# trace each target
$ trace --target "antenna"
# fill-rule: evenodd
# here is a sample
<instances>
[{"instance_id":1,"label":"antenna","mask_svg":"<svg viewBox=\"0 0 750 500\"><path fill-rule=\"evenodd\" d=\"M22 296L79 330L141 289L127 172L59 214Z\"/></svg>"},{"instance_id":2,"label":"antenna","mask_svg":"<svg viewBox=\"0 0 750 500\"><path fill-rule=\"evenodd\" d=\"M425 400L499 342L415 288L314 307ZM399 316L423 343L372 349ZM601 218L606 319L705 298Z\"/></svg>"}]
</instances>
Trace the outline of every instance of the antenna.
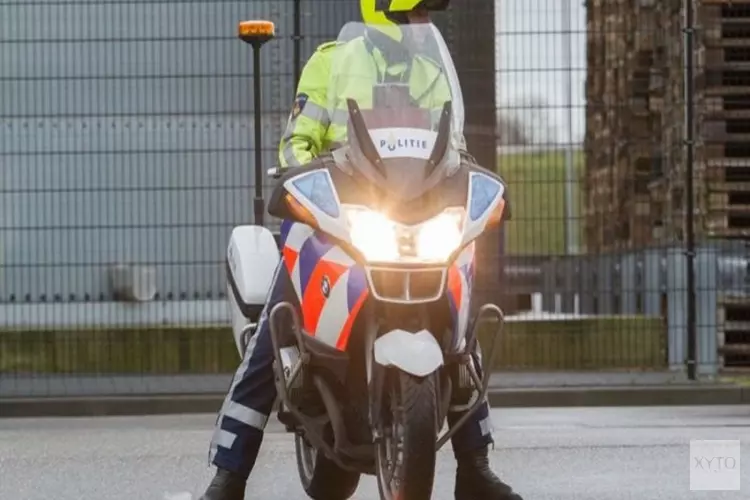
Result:
<instances>
[{"instance_id":1,"label":"antenna","mask_svg":"<svg viewBox=\"0 0 750 500\"><path fill-rule=\"evenodd\" d=\"M262 126L261 119L262 115L261 98L261 75L260 52L263 45L275 37L275 26L273 22L262 20L249 20L240 22L238 26L238 36L242 41L251 45L253 50L254 117L255 147L255 186L254 209L255 225L263 226L264 203L263 198L263 186L262 152L261 148L262 142Z\"/></svg>"}]
</instances>

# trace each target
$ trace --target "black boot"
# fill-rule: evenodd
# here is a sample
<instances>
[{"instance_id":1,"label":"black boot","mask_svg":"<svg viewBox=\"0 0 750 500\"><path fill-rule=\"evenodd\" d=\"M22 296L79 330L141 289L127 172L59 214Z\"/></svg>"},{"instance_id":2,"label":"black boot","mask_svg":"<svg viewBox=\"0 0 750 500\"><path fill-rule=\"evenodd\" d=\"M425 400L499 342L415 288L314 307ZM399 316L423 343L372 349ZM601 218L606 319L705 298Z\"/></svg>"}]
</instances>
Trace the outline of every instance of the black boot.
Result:
<instances>
[{"instance_id":1,"label":"black boot","mask_svg":"<svg viewBox=\"0 0 750 500\"><path fill-rule=\"evenodd\" d=\"M463 454L457 457L458 464L456 477L455 494L455 500L523 500L521 496L515 493L510 486L504 483L494 474L489 465L488 452L488 446L481 449Z\"/></svg>"},{"instance_id":2,"label":"black boot","mask_svg":"<svg viewBox=\"0 0 750 500\"><path fill-rule=\"evenodd\" d=\"M216 474L207 489L205 493L201 496L199 500L244 500L245 493L246 479L238 474L219 468L217 468Z\"/></svg>"}]
</instances>

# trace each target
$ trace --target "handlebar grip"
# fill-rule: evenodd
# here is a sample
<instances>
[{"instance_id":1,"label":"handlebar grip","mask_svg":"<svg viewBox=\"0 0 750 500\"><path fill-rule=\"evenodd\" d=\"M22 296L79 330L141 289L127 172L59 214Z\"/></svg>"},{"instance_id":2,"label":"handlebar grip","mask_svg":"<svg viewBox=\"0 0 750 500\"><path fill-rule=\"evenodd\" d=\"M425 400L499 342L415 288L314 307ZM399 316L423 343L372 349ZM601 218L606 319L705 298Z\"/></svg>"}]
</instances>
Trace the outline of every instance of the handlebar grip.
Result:
<instances>
[{"instance_id":1,"label":"handlebar grip","mask_svg":"<svg viewBox=\"0 0 750 500\"><path fill-rule=\"evenodd\" d=\"M281 178L283 174L283 170L279 167L274 167L267 170L267 175L271 178L276 180Z\"/></svg>"}]
</instances>

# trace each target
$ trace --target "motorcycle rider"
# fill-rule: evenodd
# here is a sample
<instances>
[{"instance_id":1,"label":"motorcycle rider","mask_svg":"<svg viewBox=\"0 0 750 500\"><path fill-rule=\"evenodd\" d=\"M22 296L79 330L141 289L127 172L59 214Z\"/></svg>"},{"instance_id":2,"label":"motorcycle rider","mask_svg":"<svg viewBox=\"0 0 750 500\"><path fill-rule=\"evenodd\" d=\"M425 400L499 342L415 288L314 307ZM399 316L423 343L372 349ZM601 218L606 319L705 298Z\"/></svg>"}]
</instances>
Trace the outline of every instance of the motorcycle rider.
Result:
<instances>
[{"instance_id":1,"label":"motorcycle rider","mask_svg":"<svg viewBox=\"0 0 750 500\"><path fill-rule=\"evenodd\" d=\"M246 482L258 456L264 429L276 398L268 315L272 307L289 296L289 276L281 263L276 270L273 284L256 332L250 340L243 360L236 373L218 417L211 445L211 461L218 469L201 500L240 500L244 498ZM279 155L282 167L302 166L335 148L333 137L340 136L344 123L334 123L327 113L332 51L340 42L330 42L320 46L306 64L301 75L292 112L280 146ZM457 465L455 496L456 500L523 500L494 474L489 466L488 451L493 438L487 401L451 439ZM451 0L360 0L363 21L383 33L391 33L401 25L430 22L429 11L446 10ZM362 58L372 57L384 64L386 59L375 53L363 51ZM449 425L453 425L462 415L453 413L448 415ZM462 151L463 161L474 161L469 155Z\"/></svg>"}]
</instances>

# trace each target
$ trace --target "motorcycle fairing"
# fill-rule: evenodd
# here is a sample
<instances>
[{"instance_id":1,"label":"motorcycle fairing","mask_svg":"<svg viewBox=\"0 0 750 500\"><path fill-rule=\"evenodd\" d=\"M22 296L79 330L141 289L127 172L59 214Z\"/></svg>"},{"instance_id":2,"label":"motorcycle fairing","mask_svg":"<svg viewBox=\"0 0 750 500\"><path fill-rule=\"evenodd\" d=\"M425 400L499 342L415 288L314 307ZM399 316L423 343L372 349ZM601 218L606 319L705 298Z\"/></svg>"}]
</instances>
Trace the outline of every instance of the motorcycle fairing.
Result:
<instances>
[{"instance_id":1,"label":"motorcycle fairing","mask_svg":"<svg viewBox=\"0 0 750 500\"><path fill-rule=\"evenodd\" d=\"M343 241L349 241L349 235L347 231L338 193L334 186L330 171L325 168L316 168L294 176L282 182L284 189L304 206L312 215L319 230L323 233L330 235Z\"/></svg>"},{"instance_id":2,"label":"motorcycle fairing","mask_svg":"<svg viewBox=\"0 0 750 500\"><path fill-rule=\"evenodd\" d=\"M329 234L336 236L340 241L348 242L349 238L342 221L341 204L329 172L325 169L316 169L288 179L284 184L289 192L309 211L321 229L314 229L305 223L285 222L282 226L282 254L302 311L303 327L306 333L339 350L346 350L353 326L364 302L370 293L365 267L357 263ZM502 183L482 172L470 171L467 189L467 217L464 229L464 240L467 244L448 267L446 293L454 328L453 349L460 350L468 328L475 269L475 238L482 233L492 217L502 216L504 204Z\"/></svg>"},{"instance_id":3,"label":"motorcycle fairing","mask_svg":"<svg viewBox=\"0 0 750 500\"><path fill-rule=\"evenodd\" d=\"M360 312L369 292L364 268L358 264L327 236L305 224L285 220L281 227L281 239L282 257L301 307L303 330L308 334L330 346L342 351L346 350L354 323Z\"/></svg>"},{"instance_id":4,"label":"motorcycle fairing","mask_svg":"<svg viewBox=\"0 0 750 500\"><path fill-rule=\"evenodd\" d=\"M470 316L471 301L475 269L475 243L471 242L461 253L448 270L447 297L453 324L453 339L452 346L455 351L460 350L462 342L466 335Z\"/></svg>"},{"instance_id":5,"label":"motorcycle fairing","mask_svg":"<svg viewBox=\"0 0 750 500\"><path fill-rule=\"evenodd\" d=\"M491 176L484 172L472 170L469 174L469 181L466 206L468 215L464 229L463 244L471 242L480 236L493 218L502 219L505 215L505 186L498 178Z\"/></svg>"},{"instance_id":6,"label":"motorcycle fairing","mask_svg":"<svg viewBox=\"0 0 750 500\"><path fill-rule=\"evenodd\" d=\"M365 302L370 295L364 267L358 264L327 236L304 224L285 220L281 227L281 243L283 259L296 295L301 305L302 322L305 333L340 351L347 349L353 326ZM454 328L453 347L458 350L467 332L470 310L470 301L474 278L475 262L475 246L472 242L450 266L448 272L447 297Z\"/></svg>"}]
</instances>

